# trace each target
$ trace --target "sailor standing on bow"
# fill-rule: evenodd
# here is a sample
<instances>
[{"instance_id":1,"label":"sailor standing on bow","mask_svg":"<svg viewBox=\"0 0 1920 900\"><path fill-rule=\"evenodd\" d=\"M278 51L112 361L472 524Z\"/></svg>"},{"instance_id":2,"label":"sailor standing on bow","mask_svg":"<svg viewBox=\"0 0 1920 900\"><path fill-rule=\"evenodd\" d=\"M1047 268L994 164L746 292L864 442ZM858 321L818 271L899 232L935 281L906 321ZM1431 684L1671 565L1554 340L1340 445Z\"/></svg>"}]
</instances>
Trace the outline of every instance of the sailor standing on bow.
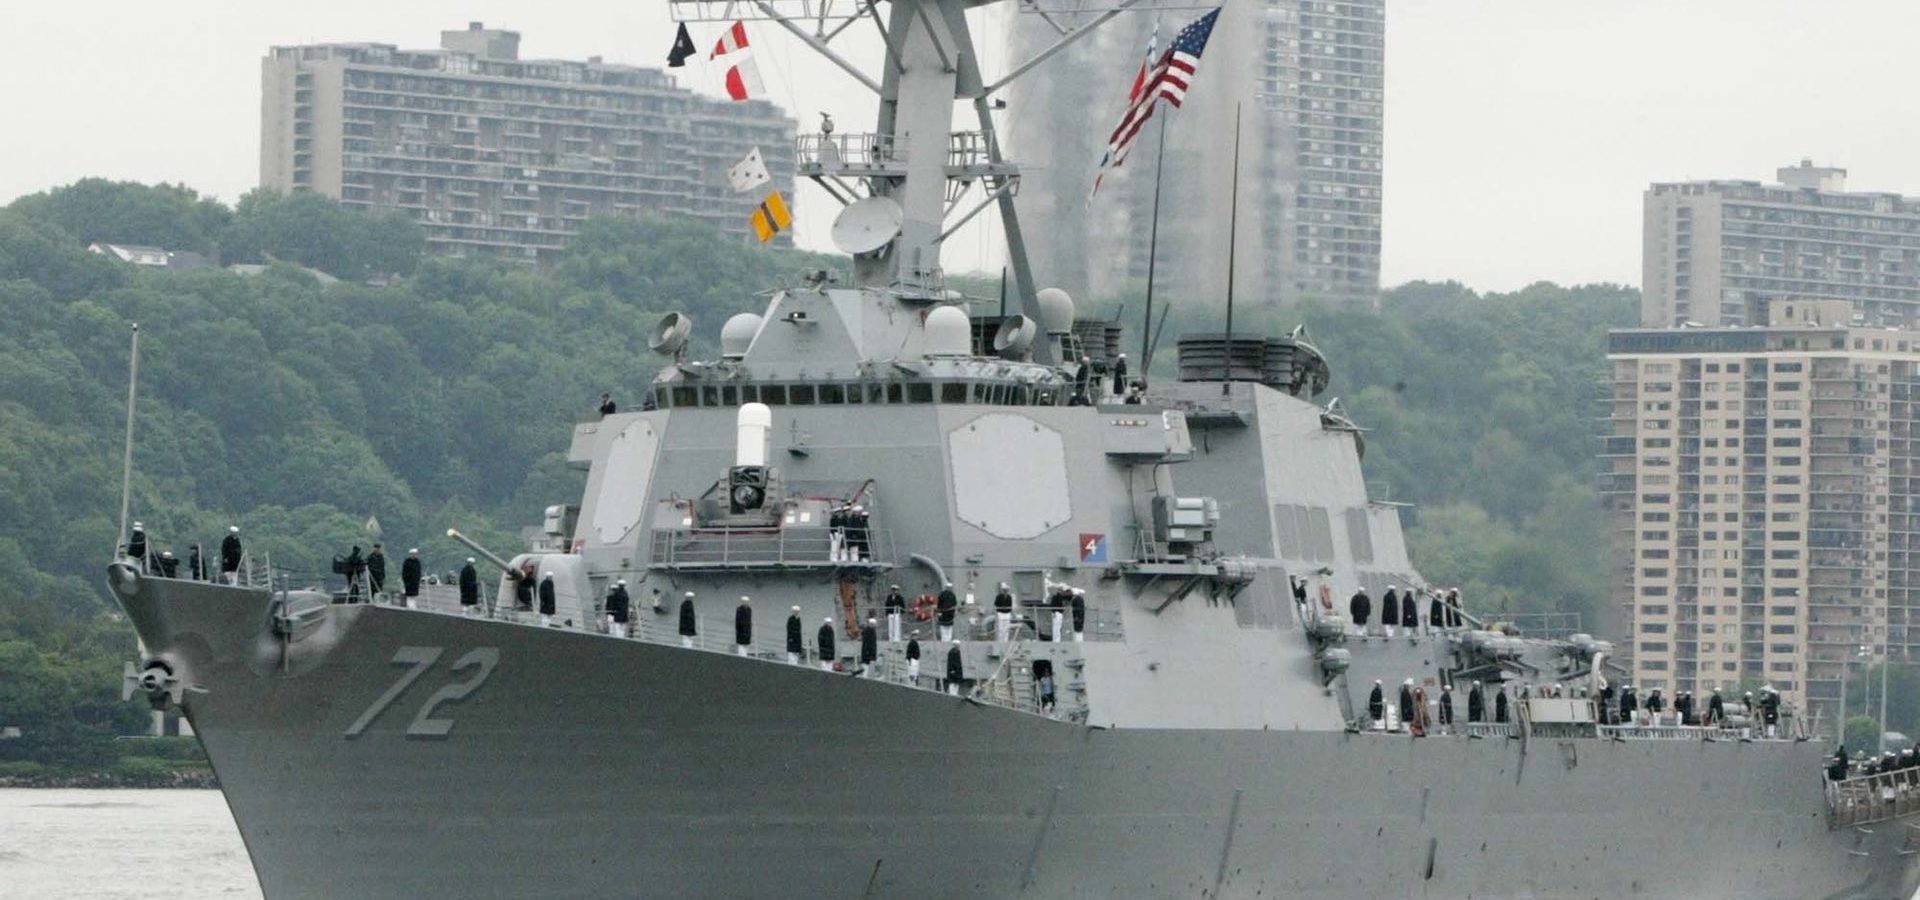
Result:
<instances>
[{"instance_id":1,"label":"sailor standing on bow","mask_svg":"<svg viewBox=\"0 0 1920 900\"><path fill-rule=\"evenodd\" d=\"M243 549L237 526L229 526L229 532L223 540L221 547L221 571L224 581L231 586L237 584L238 572L243 556Z\"/></svg>"},{"instance_id":2,"label":"sailor standing on bow","mask_svg":"<svg viewBox=\"0 0 1920 900\"><path fill-rule=\"evenodd\" d=\"M878 656L878 632L877 621L870 616L861 630L860 641L860 656L861 676L871 678L879 676L879 670L876 664Z\"/></svg>"},{"instance_id":3,"label":"sailor standing on bow","mask_svg":"<svg viewBox=\"0 0 1920 900\"><path fill-rule=\"evenodd\" d=\"M631 599L626 587L626 579L619 579L608 595L605 603L609 624L609 633L616 638L623 638L627 637L631 613Z\"/></svg>"},{"instance_id":4,"label":"sailor standing on bow","mask_svg":"<svg viewBox=\"0 0 1920 900\"><path fill-rule=\"evenodd\" d=\"M964 662L961 650L957 643L951 646L947 656L946 669L946 692L951 695L956 696L960 695L961 684L964 679Z\"/></svg>"},{"instance_id":5,"label":"sailor standing on bow","mask_svg":"<svg viewBox=\"0 0 1920 900\"><path fill-rule=\"evenodd\" d=\"M695 594L691 591L686 591L679 609L678 631L684 648L691 649L695 647L695 641L697 634L697 625L694 601Z\"/></svg>"},{"instance_id":6,"label":"sailor standing on bow","mask_svg":"<svg viewBox=\"0 0 1920 900\"><path fill-rule=\"evenodd\" d=\"M408 609L417 609L422 575L422 566L417 548L410 548L401 568L401 575L404 603Z\"/></svg>"},{"instance_id":7,"label":"sailor standing on bow","mask_svg":"<svg viewBox=\"0 0 1920 900\"><path fill-rule=\"evenodd\" d=\"M1349 605L1350 613L1350 619L1357 632L1364 637L1367 633L1367 626L1371 611L1371 600L1362 587L1351 596Z\"/></svg>"},{"instance_id":8,"label":"sailor standing on bow","mask_svg":"<svg viewBox=\"0 0 1920 900\"><path fill-rule=\"evenodd\" d=\"M1399 724L1401 728L1412 728L1415 714L1415 701L1412 678L1404 679L1399 691L1398 704Z\"/></svg>"},{"instance_id":9,"label":"sailor standing on bow","mask_svg":"<svg viewBox=\"0 0 1920 900\"><path fill-rule=\"evenodd\" d=\"M786 646L788 663L796 665L800 663L804 652L803 635L803 627L800 614L801 606L796 605L791 608L791 613L786 626Z\"/></svg>"},{"instance_id":10,"label":"sailor standing on bow","mask_svg":"<svg viewBox=\"0 0 1920 900\"><path fill-rule=\"evenodd\" d=\"M557 608L556 591L551 571L543 573L539 588L539 619L541 627L550 627Z\"/></svg>"},{"instance_id":11,"label":"sailor standing on bow","mask_svg":"<svg viewBox=\"0 0 1920 900\"><path fill-rule=\"evenodd\" d=\"M917 685L920 676L921 648L917 638L909 638L905 652L907 664L907 675L909 683Z\"/></svg>"},{"instance_id":12,"label":"sailor standing on bow","mask_svg":"<svg viewBox=\"0 0 1920 900\"><path fill-rule=\"evenodd\" d=\"M474 558L468 557L458 576L458 587L461 606L464 614L469 616L476 615L479 597L478 581Z\"/></svg>"},{"instance_id":13,"label":"sailor standing on bow","mask_svg":"<svg viewBox=\"0 0 1920 900\"><path fill-rule=\"evenodd\" d=\"M1402 622L1408 633L1410 638L1418 637L1419 631L1418 604L1413 587L1409 587L1402 595Z\"/></svg>"},{"instance_id":14,"label":"sailor standing on bow","mask_svg":"<svg viewBox=\"0 0 1920 900\"><path fill-rule=\"evenodd\" d=\"M825 671L833 672L836 659L835 638L831 616L823 618L823 623L816 635L821 668Z\"/></svg>"},{"instance_id":15,"label":"sailor standing on bow","mask_svg":"<svg viewBox=\"0 0 1920 900\"><path fill-rule=\"evenodd\" d=\"M954 623L958 608L958 599L951 581L946 581L938 596L937 607L939 635L942 642L953 641Z\"/></svg>"},{"instance_id":16,"label":"sailor standing on bow","mask_svg":"<svg viewBox=\"0 0 1920 900\"><path fill-rule=\"evenodd\" d=\"M1485 702L1481 683L1477 680L1472 682L1468 695L1467 705L1468 709L1468 723L1478 723L1484 721L1485 711Z\"/></svg>"},{"instance_id":17,"label":"sailor standing on bow","mask_svg":"<svg viewBox=\"0 0 1920 900\"><path fill-rule=\"evenodd\" d=\"M1368 714L1372 729L1378 731L1384 728L1385 705L1382 681L1376 679L1369 695L1368 704Z\"/></svg>"},{"instance_id":18,"label":"sailor standing on bow","mask_svg":"<svg viewBox=\"0 0 1920 900\"><path fill-rule=\"evenodd\" d=\"M1400 598L1395 585L1390 585L1382 599L1381 614L1380 620L1386 637L1391 638L1395 636L1395 630L1400 621Z\"/></svg>"},{"instance_id":19,"label":"sailor standing on bow","mask_svg":"<svg viewBox=\"0 0 1920 900\"><path fill-rule=\"evenodd\" d=\"M1003 642L1011 640L1014 598L1008 583L1000 582L994 600L996 621L995 640Z\"/></svg>"},{"instance_id":20,"label":"sailor standing on bow","mask_svg":"<svg viewBox=\"0 0 1920 900\"><path fill-rule=\"evenodd\" d=\"M906 602L898 584L892 584L889 589L884 602L887 623L888 641L895 642L901 640L902 621L906 610Z\"/></svg>"},{"instance_id":21,"label":"sailor standing on bow","mask_svg":"<svg viewBox=\"0 0 1920 900\"><path fill-rule=\"evenodd\" d=\"M752 626L752 610L750 604L750 598L743 594L736 609L735 626L735 643L736 655L744 657L749 656L753 641Z\"/></svg>"}]
</instances>

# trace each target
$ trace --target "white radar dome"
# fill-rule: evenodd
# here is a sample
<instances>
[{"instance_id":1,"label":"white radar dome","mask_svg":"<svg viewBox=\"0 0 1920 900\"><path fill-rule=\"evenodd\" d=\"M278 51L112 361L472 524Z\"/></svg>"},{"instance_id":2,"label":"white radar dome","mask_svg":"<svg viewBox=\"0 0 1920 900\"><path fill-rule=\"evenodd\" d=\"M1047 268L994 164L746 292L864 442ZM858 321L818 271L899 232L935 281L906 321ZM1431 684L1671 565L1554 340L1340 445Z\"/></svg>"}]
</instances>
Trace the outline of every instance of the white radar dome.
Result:
<instances>
[{"instance_id":1,"label":"white radar dome","mask_svg":"<svg viewBox=\"0 0 1920 900\"><path fill-rule=\"evenodd\" d=\"M959 308L951 306L942 306L929 311L925 321L925 356L965 356L971 353L971 326L967 314Z\"/></svg>"},{"instance_id":2,"label":"white radar dome","mask_svg":"<svg viewBox=\"0 0 1920 900\"><path fill-rule=\"evenodd\" d=\"M762 317L756 313L744 312L730 317L723 325L720 336L721 352L723 357L729 359L741 359L746 355L762 324Z\"/></svg>"},{"instance_id":3,"label":"white radar dome","mask_svg":"<svg viewBox=\"0 0 1920 900\"><path fill-rule=\"evenodd\" d=\"M1048 334L1055 335L1071 333L1075 317L1074 304L1068 292L1058 288L1047 288L1039 291L1035 297L1038 303L1041 325Z\"/></svg>"}]
</instances>

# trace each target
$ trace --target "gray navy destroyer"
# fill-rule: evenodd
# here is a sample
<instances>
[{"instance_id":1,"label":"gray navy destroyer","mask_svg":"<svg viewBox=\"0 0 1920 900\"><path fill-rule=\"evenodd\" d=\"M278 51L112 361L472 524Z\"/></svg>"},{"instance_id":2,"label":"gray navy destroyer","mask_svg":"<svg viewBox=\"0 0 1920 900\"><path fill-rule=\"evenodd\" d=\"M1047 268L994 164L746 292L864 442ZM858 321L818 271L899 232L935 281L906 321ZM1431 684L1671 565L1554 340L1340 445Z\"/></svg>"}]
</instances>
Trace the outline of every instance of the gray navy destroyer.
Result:
<instances>
[{"instance_id":1,"label":"gray navy destroyer","mask_svg":"<svg viewBox=\"0 0 1920 900\"><path fill-rule=\"evenodd\" d=\"M1605 678L1608 645L1583 635L1516 637L1479 620L1469 596L1459 626L1361 630L1347 618L1349 594L1426 586L1407 558L1396 506L1368 497L1361 431L1321 395L1331 370L1306 336L1191 335L1179 340L1179 379L1115 391L1117 328L1076 319L1070 297L1032 284L1012 203L1019 170L1001 155L992 100L1010 78L989 83L977 68L966 0L674 2L681 21L772 20L840 65L881 98L873 131L802 136L799 168L845 205L834 228L847 268L802 274L720 328L718 359L690 359L688 317L667 316L652 343L667 358L643 407L575 425L568 458L587 474L582 498L551 508L526 551L487 559L500 575L476 607L441 585L409 604L349 603L247 563L227 584L164 577L122 553L107 578L143 641L128 689L189 718L213 765L267 897L1352 898L1907 898L1916 891L1914 797L1901 773L1828 783L1821 744L1792 719L1776 739L1735 720L1704 728L1661 716L1613 725L1583 694ZM943 281L939 247L955 227L994 208L1008 237L1014 309L979 316ZM1455 722L1414 738L1389 701L1379 723L1366 701L1374 683L1454 690ZM871 77L829 45L865 17L886 36L886 58ZM1506 721L1466 721L1469 683L1512 702ZM515 603L522 571L552 581L549 617ZM617 586L634 597L631 629L613 628L606 601ZM1123 2L1062 33L1062 46L1131 4Z\"/></svg>"}]
</instances>

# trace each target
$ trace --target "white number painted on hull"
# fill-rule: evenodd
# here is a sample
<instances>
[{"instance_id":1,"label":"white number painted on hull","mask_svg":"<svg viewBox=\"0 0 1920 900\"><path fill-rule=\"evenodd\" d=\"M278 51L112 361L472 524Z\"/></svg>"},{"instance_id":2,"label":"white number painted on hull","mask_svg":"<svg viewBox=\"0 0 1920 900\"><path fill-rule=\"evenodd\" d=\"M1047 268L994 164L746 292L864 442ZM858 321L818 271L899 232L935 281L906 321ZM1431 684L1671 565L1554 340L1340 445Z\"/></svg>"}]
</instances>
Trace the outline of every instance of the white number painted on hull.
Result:
<instances>
[{"instance_id":1,"label":"white number painted on hull","mask_svg":"<svg viewBox=\"0 0 1920 900\"><path fill-rule=\"evenodd\" d=\"M479 647L469 651L448 667L455 673L471 668L479 670L464 681L446 685L430 696L410 723L405 732L409 737L439 738L447 736L456 724L452 718L432 718L435 710L445 704L461 701L476 692L491 675L499 662L499 649L492 647ZM444 647L401 646L396 651L390 662L411 667L368 707L344 732L346 738L358 737L444 654Z\"/></svg>"}]
</instances>

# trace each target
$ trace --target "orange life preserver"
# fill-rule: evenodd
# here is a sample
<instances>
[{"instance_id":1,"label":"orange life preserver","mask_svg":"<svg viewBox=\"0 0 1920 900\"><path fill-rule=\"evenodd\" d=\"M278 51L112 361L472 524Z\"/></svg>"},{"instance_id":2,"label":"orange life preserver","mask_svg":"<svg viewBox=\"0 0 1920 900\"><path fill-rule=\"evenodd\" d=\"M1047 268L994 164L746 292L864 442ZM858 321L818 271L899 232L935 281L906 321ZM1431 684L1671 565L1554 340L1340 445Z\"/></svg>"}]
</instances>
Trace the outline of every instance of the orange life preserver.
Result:
<instances>
[{"instance_id":1,"label":"orange life preserver","mask_svg":"<svg viewBox=\"0 0 1920 900\"><path fill-rule=\"evenodd\" d=\"M938 602L934 596L923 593L915 598L911 606L911 610L915 620L920 621L930 621L934 616Z\"/></svg>"}]
</instances>

